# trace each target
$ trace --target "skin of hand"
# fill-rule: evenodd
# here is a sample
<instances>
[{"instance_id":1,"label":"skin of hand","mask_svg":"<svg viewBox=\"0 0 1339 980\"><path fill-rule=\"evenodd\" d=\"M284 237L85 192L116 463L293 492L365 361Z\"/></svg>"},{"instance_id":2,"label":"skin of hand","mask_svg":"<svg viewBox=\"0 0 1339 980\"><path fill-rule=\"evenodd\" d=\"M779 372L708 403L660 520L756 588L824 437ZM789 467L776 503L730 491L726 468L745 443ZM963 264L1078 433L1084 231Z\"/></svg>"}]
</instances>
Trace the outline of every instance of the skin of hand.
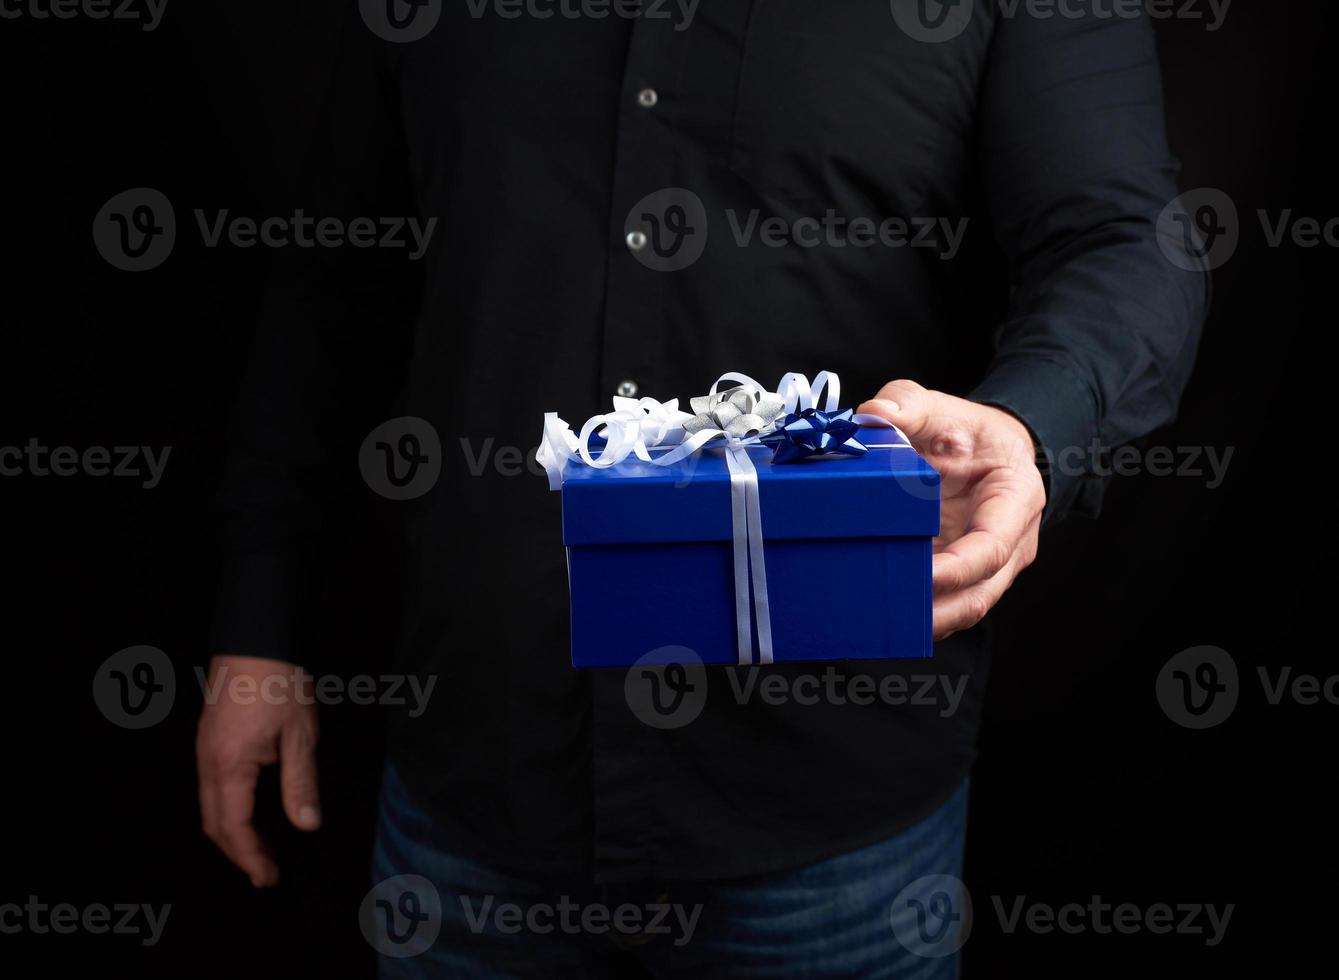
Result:
<instances>
[{"instance_id":1,"label":"skin of hand","mask_svg":"<svg viewBox=\"0 0 1339 980\"><path fill-rule=\"evenodd\" d=\"M196 746L199 795L204 833L260 888L278 883L279 867L252 823L257 779L262 767L279 763L283 807L288 820L301 831L316 831L321 824L316 754L319 730L311 676L293 664L277 660L217 654L211 660L206 701L198 724Z\"/></svg>"},{"instance_id":2,"label":"skin of hand","mask_svg":"<svg viewBox=\"0 0 1339 980\"><path fill-rule=\"evenodd\" d=\"M1044 482L1036 461L1036 445L1028 427L1004 410L925 388L910 380L896 380L885 385L873 399L860 405L856 411L881 416L901 428L918 452L941 474L941 534L933 542L933 630L936 641L977 624L1010 587L1017 575L1035 559L1046 494Z\"/></svg>"}]
</instances>

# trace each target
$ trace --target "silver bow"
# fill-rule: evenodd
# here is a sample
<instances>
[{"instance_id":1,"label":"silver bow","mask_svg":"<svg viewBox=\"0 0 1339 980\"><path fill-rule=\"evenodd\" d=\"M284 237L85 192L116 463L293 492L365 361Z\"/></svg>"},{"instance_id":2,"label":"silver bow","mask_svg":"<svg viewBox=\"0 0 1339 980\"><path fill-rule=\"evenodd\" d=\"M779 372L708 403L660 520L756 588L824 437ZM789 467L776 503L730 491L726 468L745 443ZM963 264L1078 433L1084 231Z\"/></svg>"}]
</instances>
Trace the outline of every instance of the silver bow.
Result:
<instances>
[{"instance_id":1,"label":"silver bow","mask_svg":"<svg viewBox=\"0 0 1339 980\"><path fill-rule=\"evenodd\" d=\"M785 412L785 402L780 395L754 388L748 385L741 385L721 392L690 398L690 404L695 416L683 423L684 431L690 435L703 430L712 429L723 430L730 439L742 439L768 432Z\"/></svg>"}]
</instances>

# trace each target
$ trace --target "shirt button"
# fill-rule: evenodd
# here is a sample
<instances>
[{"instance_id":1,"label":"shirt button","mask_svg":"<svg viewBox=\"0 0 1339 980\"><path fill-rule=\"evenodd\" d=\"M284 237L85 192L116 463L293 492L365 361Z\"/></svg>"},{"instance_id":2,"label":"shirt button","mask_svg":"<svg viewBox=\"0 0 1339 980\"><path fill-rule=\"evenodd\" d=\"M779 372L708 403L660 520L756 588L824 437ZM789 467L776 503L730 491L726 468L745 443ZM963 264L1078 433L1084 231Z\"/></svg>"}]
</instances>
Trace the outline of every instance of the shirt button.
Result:
<instances>
[{"instance_id":1,"label":"shirt button","mask_svg":"<svg viewBox=\"0 0 1339 980\"><path fill-rule=\"evenodd\" d=\"M647 245L647 237L641 230L634 230L628 233L625 240L628 248L635 252L641 251Z\"/></svg>"},{"instance_id":2,"label":"shirt button","mask_svg":"<svg viewBox=\"0 0 1339 980\"><path fill-rule=\"evenodd\" d=\"M639 388L636 382L630 379L622 381L618 386L617 394L622 397L632 398L636 396Z\"/></svg>"},{"instance_id":3,"label":"shirt button","mask_svg":"<svg viewBox=\"0 0 1339 980\"><path fill-rule=\"evenodd\" d=\"M637 98L638 104L644 108L652 108L658 103L658 94L654 88L645 88L638 93Z\"/></svg>"}]
</instances>

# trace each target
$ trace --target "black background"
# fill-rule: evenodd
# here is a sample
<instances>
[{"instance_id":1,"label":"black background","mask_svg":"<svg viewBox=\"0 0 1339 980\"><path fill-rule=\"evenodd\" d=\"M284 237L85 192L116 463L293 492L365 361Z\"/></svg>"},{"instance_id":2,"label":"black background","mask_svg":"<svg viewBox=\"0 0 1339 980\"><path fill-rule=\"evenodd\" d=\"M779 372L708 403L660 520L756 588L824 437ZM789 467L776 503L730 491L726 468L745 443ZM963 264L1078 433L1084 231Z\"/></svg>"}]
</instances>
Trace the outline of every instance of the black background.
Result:
<instances>
[{"instance_id":1,"label":"black background","mask_svg":"<svg viewBox=\"0 0 1339 980\"><path fill-rule=\"evenodd\" d=\"M326 78L341 6L327 2L172 3L155 33L127 22L0 20L5 184L4 340L0 445L171 446L161 485L103 477L0 476L5 531L4 828L0 902L172 903L162 942L146 949L132 936L0 934L0 969L21 956L131 968L146 976L369 975L373 957L355 922L368 860L383 724L374 707L323 708L323 831L312 839L272 826L285 877L277 890L257 895L199 833L192 746L215 568L209 501L220 468L227 403L268 269L264 249L206 248L186 234L160 269L129 275L103 262L89 236L92 217L112 194L143 185L164 191L185 221L194 207L252 215L291 214L296 167ZM1233 447L1226 482L1210 490L1204 478L1137 476L1114 479L1103 519L1048 531L1040 560L1003 603L970 817L967 882L978 904L966 975L1106 975L1174 965L1276 969L1322 941L1334 907L1335 854L1328 813L1334 775L1325 750L1339 705L1267 704L1256 667L1329 675L1333 545L1327 296L1337 266L1332 248L1268 247L1255 214L1339 217L1332 179L1333 89L1326 66L1335 34L1331 3L1234 2L1218 32L1193 19L1159 22L1173 147L1184 164L1183 188L1220 187L1237 202L1243 231L1237 254L1216 274L1213 311L1180 419L1149 445ZM394 505L368 493L330 568L322 642L333 670L364 670L390 642L395 559L385 543ZM1222 946L1206 948L1203 936L1003 934L988 895L1048 902L1200 902L1236 906ZM177 665L178 697L168 720L144 732L119 729L99 714L90 694L95 668L116 650L141 643L163 648ZM1241 703L1227 723L1199 733L1173 725L1153 697L1156 674L1173 653L1203 643L1227 648L1242 673Z\"/></svg>"}]
</instances>

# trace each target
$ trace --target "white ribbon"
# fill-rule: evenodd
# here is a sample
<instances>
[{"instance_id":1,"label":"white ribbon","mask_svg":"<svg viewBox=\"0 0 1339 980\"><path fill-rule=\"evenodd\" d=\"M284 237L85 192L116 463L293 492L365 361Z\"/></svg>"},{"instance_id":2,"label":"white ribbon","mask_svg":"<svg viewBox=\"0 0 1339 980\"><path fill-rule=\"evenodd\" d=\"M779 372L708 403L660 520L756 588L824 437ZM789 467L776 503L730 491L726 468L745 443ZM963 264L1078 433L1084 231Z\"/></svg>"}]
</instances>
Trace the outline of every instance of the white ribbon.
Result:
<instances>
[{"instance_id":1,"label":"white ribbon","mask_svg":"<svg viewBox=\"0 0 1339 980\"><path fill-rule=\"evenodd\" d=\"M732 537L736 616L738 661L742 666L752 663L752 623L756 621L760 664L773 663L771 624L762 534L758 473L743 444L729 444L726 448L726 460L730 473L732 516ZM753 602L752 613L750 609L750 582Z\"/></svg>"},{"instance_id":2,"label":"white ribbon","mask_svg":"<svg viewBox=\"0 0 1339 980\"><path fill-rule=\"evenodd\" d=\"M547 413L537 459L546 469L551 490L559 490L567 463L575 461L604 469L632 456L656 466L670 466L694 454L714 440L723 439L730 481L738 661L742 666L751 664L755 620L760 664L774 662L757 470L746 450L775 425L775 419L765 421L765 428L744 432L736 426L717 427L712 410L720 405L722 383L734 382L726 396L742 388L750 397L750 405L762 405L767 398L779 398L785 408L776 418L814 407L826 388L823 411L837 412L841 386L836 373L821 371L811 384L804 374L786 373L773 394L747 375L729 371L721 376L704 399L692 399L696 416L678 410L678 399L662 403L652 398L614 398L614 412L588 418L577 436L556 413ZM884 419L863 414L854 417L862 425L890 425ZM598 455L591 451L590 440L599 432L606 441ZM651 455L652 448L668 448L667 452Z\"/></svg>"}]
</instances>

